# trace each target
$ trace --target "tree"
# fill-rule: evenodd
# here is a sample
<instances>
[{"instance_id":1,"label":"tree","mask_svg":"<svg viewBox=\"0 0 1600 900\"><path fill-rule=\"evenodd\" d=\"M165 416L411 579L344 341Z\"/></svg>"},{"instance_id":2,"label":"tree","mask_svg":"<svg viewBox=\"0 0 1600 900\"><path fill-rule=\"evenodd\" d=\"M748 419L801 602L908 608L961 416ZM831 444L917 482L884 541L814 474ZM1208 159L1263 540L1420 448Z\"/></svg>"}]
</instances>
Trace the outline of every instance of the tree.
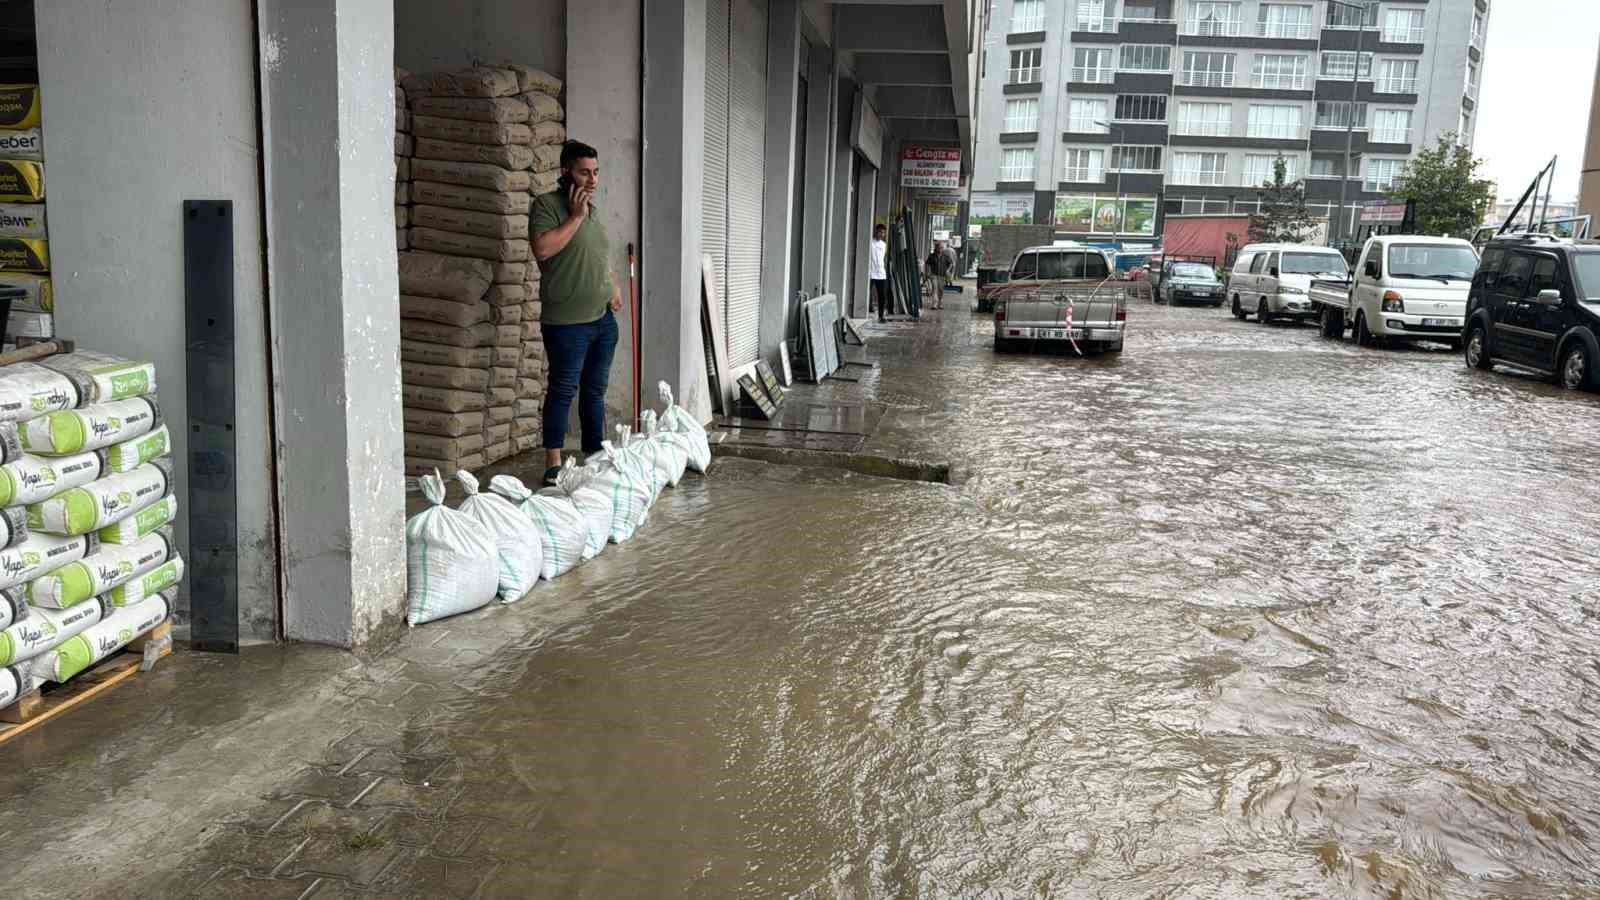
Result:
<instances>
[{"instance_id":1,"label":"tree","mask_svg":"<svg viewBox=\"0 0 1600 900\"><path fill-rule=\"evenodd\" d=\"M1248 234L1251 242L1264 243L1282 242L1299 243L1305 240L1314 227L1312 216L1306 206L1304 181L1297 180L1290 183L1287 178L1287 163L1281 155L1274 161L1272 178L1261 185L1260 212L1250 217Z\"/></svg>"},{"instance_id":2,"label":"tree","mask_svg":"<svg viewBox=\"0 0 1600 900\"><path fill-rule=\"evenodd\" d=\"M1418 234L1470 237L1481 224L1494 198L1494 182L1477 176L1482 160L1474 158L1469 148L1458 142L1455 132L1445 132L1433 147L1421 149L1406 166L1387 194L1393 198L1412 201L1415 218L1415 229Z\"/></svg>"}]
</instances>

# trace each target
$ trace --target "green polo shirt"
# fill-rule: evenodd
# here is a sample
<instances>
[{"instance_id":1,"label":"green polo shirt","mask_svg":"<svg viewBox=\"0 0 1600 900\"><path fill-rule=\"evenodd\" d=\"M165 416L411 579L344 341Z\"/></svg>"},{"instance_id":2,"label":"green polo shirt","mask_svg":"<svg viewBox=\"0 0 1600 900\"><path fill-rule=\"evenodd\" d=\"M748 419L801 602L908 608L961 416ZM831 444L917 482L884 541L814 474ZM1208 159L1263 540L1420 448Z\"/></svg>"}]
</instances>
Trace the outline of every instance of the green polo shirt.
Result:
<instances>
[{"instance_id":1,"label":"green polo shirt","mask_svg":"<svg viewBox=\"0 0 1600 900\"><path fill-rule=\"evenodd\" d=\"M568 243L558 254L538 262L541 275L540 296L543 305L541 321L546 324L563 325L595 322L604 316L612 295L608 263L609 243L603 228L597 221L592 203L591 210ZM535 197L531 205L529 225L530 234L535 236L558 227L567 219L568 203L565 191L559 189Z\"/></svg>"}]
</instances>

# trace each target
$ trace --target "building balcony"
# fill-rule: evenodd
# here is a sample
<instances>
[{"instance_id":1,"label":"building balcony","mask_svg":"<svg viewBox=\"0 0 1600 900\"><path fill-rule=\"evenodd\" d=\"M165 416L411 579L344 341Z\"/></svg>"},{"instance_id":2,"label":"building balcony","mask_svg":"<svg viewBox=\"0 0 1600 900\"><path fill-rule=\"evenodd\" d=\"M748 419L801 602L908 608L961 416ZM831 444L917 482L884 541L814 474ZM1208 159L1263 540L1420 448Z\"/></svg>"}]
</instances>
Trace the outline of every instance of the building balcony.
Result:
<instances>
[{"instance_id":1,"label":"building balcony","mask_svg":"<svg viewBox=\"0 0 1600 900\"><path fill-rule=\"evenodd\" d=\"M1425 29L1420 27L1410 28L1391 28L1385 27L1380 34L1380 42L1395 44L1422 44L1425 39Z\"/></svg>"},{"instance_id":2,"label":"building balcony","mask_svg":"<svg viewBox=\"0 0 1600 900\"><path fill-rule=\"evenodd\" d=\"M1229 88L1234 86L1235 77L1233 72L1220 72L1180 71L1176 77L1176 83L1181 86L1188 87Z\"/></svg>"},{"instance_id":3,"label":"building balcony","mask_svg":"<svg viewBox=\"0 0 1600 900\"><path fill-rule=\"evenodd\" d=\"M1373 83L1373 92L1380 94L1405 95L1414 95L1417 91L1417 77L1407 78L1378 78Z\"/></svg>"},{"instance_id":4,"label":"building balcony","mask_svg":"<svg viewBox=\"0 0 1600 900\"><path fill-rule=\"evenodd\" d=\"M1115 68L1097 67L1075 67L1070 68L1069 78L1071 82L1078 84L1102 84L1109 85L1114 82L1116 72Z\"/></svg>"}]
</instances>

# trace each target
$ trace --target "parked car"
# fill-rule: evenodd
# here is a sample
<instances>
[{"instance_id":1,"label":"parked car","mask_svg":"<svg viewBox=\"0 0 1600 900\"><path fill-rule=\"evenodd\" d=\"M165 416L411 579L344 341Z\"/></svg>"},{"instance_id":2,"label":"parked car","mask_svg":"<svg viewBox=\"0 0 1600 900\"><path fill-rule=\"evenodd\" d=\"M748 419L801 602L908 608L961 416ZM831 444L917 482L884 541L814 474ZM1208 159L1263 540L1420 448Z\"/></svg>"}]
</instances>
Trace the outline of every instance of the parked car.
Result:
<instances>
[{"instance_id":1,"label":"parked car","mask_svg":"<svg viewBox=\"0 0 1600 900\"><path fill-rule=\"evenodd\" d=\"M1341 338L1347 326L1352 329L1357 343L1365 347L1392 340L1429 340L1446 342L1458 349L1468 293L1479 258L1470 243L1461 239L1411 235L1379 235L1366 240L1353 279L1317 279L1312 285L1311 298L1317 314L1321 316L1324 336Z\"/></svg>"},{"instance_id":2,"label":"parked car","mask_svg":"<svg viewBox=\"0 0 1600 900\"><path fill-rule=\"evenodd\" d=\"M1232 314L1242 320L1253 313L1263 325L1274 319L1311 319L1317 315L1309 296L1310 283L1315 278L1331 276L1343 277L1349 270L1344 257L1332 248L1309 245L1278 243L1246 245L1239 253L1227 283L1227 295L1231 302Z\"/></svg>"},{"instance_id":3,"label":"parked car","mask_svg":"<svg viewBox=\"0 0 1600 900\"><path fill-rule=\"evenodd\" d=\"M1590 241L1576 242L1546 235L1521 235L1492 239L1486 246L1469 290L1463 332L1466 364L1485 371L1500 362L1552 378L1569 389L1600 390L1600 243Z\"/></svg>"},{"instance_id":4,"label":"parked car","mask_svg":"<svg viewBox=\"0 0 1600 900\"><path fill-rule=\"evenodd\" d=\"M1060 346L1076 342L1081 348L1120 352L1123 348L1128 292L1132 283L1113 279L1113 259L1108 251L1071 244L1026 248L1017 254L1006 282L994 290L995 351L1019 350L1042 344Z\"/></svg>"},{"instance_id":5,"label":"parked car","mask_svg":"<svg viewBox=\"0 0 1600 900\"><path fill-rule=\"evenodd\" d=\"M1183 303L1201 303L1220 308L1224 299L1224 287L1213 268L1207 264L1195 262L1176 261L1168 264L1167 269L1160 282L1160 294L1162 301L1172 305Z\"/></svg>"}]
</instances>

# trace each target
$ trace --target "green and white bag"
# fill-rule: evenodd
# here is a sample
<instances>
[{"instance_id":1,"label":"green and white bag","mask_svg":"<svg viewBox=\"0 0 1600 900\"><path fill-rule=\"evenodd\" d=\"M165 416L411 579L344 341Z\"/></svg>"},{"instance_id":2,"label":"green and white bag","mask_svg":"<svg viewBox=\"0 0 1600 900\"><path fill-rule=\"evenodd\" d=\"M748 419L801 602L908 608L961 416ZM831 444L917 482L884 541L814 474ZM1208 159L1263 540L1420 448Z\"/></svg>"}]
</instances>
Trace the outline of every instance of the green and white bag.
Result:
<instances>
[{"instance_id":1,"label":"green and white bag","mask_svg":"<svg viewBox=\"0 0 1600 900\"><path fill-rule=\"evenodd\" d=\"M104 545L97 553L59 568L28 583L25 589L27 603L37 609L66 609L109 591L159 567L171 557L175 549L171 529L163 529L129 545Z\"/></svg>"},{"instance_id":2,"label":"green and white bag","mask_svg":"<svg viewBox=\"0 0 1600 900\"><path fill-rule=\"evenodd\" d=\"M79 394L80 402L86 405L106 403L155 393L156 387L154 363L129 360L107 354L91 351L79 351L48 357L40 361L40 366L63 374L72 381Z\"/></svg>"},{"instance_id":3,"label":"green and white bag","mask_svg":"<svg viewBox=\"0 0 1600 900\"><path fill-rule=\"evenodd\" d=\"M12 589L0 590L0 628L6 628L27 618L29 614L29 608L23 600L20 592Z\"/></svg>"},{"instance_id":4,"label":"green and white bag","mask_svg":"<svg viewBox=\"0 0 1600 900\"><path fill-rule=\"evenodd\" d=\"M100 621L104 617L106 605L97 601L64 610L34 610L27 620L16 623L0 632L0 665L9 665L39 656Z\"/></svg>"},{"instance_id":5,"label":"green and white bag","mask_svg":"<svg viewBox=\"0 0 1600 900\"><path fill-rule=\"evenodd\" d=\"M24 451L42 456L62 456L101 448L132 439L152 431L160 422L159 407L153 397L139 397L82 408L57 411L23 422L19 429L19 437Z\"/></svg>"},{"instance_id":6,"label":"green and white bag","mask_svg":"<svg viewBox=\"0 0 1600 900\"><path fill-rule=\"evenodd\" d=\"M171 460L164 458L140 466L130 472L111 475L58 494L44 501L27 505L27 522L30 530L50 534L86 534L127 518L171 493Z\"/></svg>"},{"instance_id":7,"label":"green and white bag","mask_svg":"<svg viewBox=\"0 0 1600 900\"><path fill-rule=\"evenodd\" d=\"M169 495L140 510L128 517L98 530L97 535L102 542L112 544L130 544L152 533L158 528L172 523L175 519L178 507L176 495Z\"/></svg>"},{"instance_id":8,"label":"green and white bag","mask_svg":"<svg viewBox=\"0 0 1600 900\"><path fill-rule=\"evenodd\" d=\"M20 669L16 667L2 667L0 671L0 709L10 706L24 693L31 689L31 678Z\"/></svg>"},{"instance_id":9,"label":"green and white bag","mask_svg":"<svg viewBox=\"0 0 1600 900\"><path fill-rule=\"evenodd\" d=\"M184 573L185 565L181 555L174 552L171 559L154 569L110 591L106 596L107 601L116 608L134 605L149 597L173 587L178 584Z\"/></svg>"},{"instance_id":10,"label":"green and white bag","mask_svg":"<svg viewBox=\"0 0 1600 900\"><path fill-rule=\"evenodd\" d=\"M30 668L35 676L59 683L76 676L95 663L123 649L134 640L148 633L168 618L171 611L171 598L164 594L156 594L134 606L111 610L102 620L63 642L34 661Z\"/></svg>"},{"instance_id":11,"label":"green and white bag","mask_svg":"<svg viewBox=\"0 0 1600 900\"><path fill-rule=\"evenodd\" d=\"M15 546L0 550L0 588L12 588L30 581L46 573L98 551L100 543L96 536L72 536L68 537L34 534Z\"/></svg>"},{"instance_id":12,"label":"green and white bag","mask_svg":"<svg viewBox=\"0 0 1600 900\"><path fill-rule=\"evenodd\" d=\"M49 458L26 455L0 466L0 506L24 505L39 502L71 488L87 484L99 478L103 468L102 461L93 451L70 456Z\"/></svg>"},{"instance_id":13,"label":"green and white bag","mask_svg":"<svg viewBox=\"0 0 1600 900\"><path fill-rule=\"evenodd\" d=\"M0 509L0 548L15 546L28 538L29 533L26 527L25 510L19 507Z\"/></svg>"},{"instance_id":14,"label":"green and white bag","mask_svg":"<svg viewBox=\"0 0 1600 900\"><path fill-rule=\"evenodd\" d=\"M26 361L5 367L0 372L0 421L19 421L44 415L53 411L69 410L79 404L77 391L70 379L60 373Z\"/></svg>"},{"instance_id":15,"label":"green and white bag","mask_svg":"<svg viewBox=\"0 0 1600 900\"><path fill-rule=\"evenodd\" d=\"M129 472L143 464L171 454L171 440L169 426L162 425L147 434L97 451L104 463L106 471L118 473Z\"/></svg>"}]
</instances>

